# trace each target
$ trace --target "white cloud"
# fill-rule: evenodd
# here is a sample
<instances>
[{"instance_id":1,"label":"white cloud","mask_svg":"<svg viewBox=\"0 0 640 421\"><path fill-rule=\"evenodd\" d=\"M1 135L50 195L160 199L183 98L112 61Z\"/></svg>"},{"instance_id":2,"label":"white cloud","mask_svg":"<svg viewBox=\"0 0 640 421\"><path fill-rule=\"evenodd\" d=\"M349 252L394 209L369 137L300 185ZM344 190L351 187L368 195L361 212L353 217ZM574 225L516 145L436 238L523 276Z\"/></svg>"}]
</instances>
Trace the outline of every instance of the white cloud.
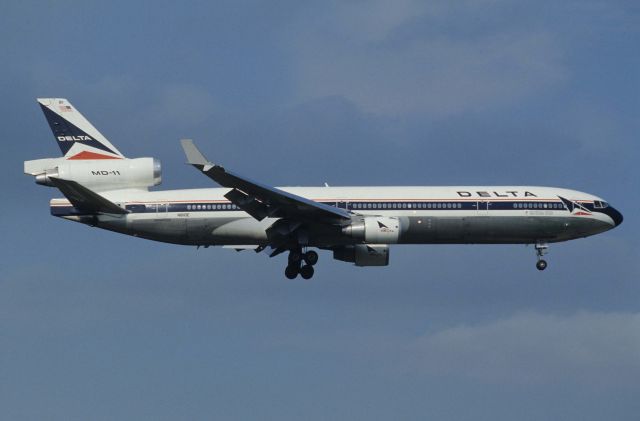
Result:
<instances>
[{"instance_id":1,"label":"white cloud","mask_svg":"<svg viewBox=\"0 0 640 421\"><path fill-rule=\"evenodd\" d=\"M414 342L412 349L416 356L419 369L434 374L461 376L486 382L510 382L522 384L578 382L593 385L604 385L637 383L640 372L640 313L588 313L584 312L569 316L556 316L537 314L521 314L508 318L478 325L464 325L425 335Z\"/></svg>"}]
</instances>

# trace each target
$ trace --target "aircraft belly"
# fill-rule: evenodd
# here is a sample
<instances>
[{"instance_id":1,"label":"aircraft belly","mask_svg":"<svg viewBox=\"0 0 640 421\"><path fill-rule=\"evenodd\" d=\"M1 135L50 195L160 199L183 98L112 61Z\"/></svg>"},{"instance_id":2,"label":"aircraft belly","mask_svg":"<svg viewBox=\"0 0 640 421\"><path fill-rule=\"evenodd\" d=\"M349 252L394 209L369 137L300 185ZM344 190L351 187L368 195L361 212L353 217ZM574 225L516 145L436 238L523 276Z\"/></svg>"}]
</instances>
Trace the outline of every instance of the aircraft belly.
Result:
<instances>
[{"instance_id":1,"label":"aircraft belly","mask_svg":"<svg viewBox=\"0 0 640 421\"><path fill-rule=\"evenodd\" d=\"M218 225L210 231L210 239L216 244L224 244L228 245L239 244L262 244L267 242L267 238L266 229L273 224L275 220L271 218L265 218L261 222L249 217L228 220L223 223Z\"/></svg>"},{"instance_id":2,"label":"aircraft belly","mask_svg":"<svg viewBox=\"0 0 640 421\"><path fill-rule=\"evenodd\" d=\"M127 234L157 241L179 244L188 244L186 232L186 220L183 218L173 218L169 217L163 218L138 218L140 217L127 217Z\"/></svg>"},{"instance_id":3,"label":"aircraft belly","mask_svg":"<svg viewBox=\"0 0 640 421\"><path fill-rule=\"evenodd\" d=\"M401 243L525 243L538 240L557 241L565 234L566 227L565 222L566 218L540 217L480 216L470 216L466 217L409 217L409 227L401 238Z\"/></svg>"},{"instance_id":4,"label":"aircraft belly","mask_svg":"<svg viewBox=\"0 0 640 421\"><path fill-rule=\"evenodd\" d=\"M487 244L514 243L531 243L537 241L557 242L593 235L610 229L610 224L590 218L547 216L478 216L450 217L414 216L402 218L403 229L400 235L399 243L410 244L458 244L483 243ZM162 218L134 215L128 215L124 218L104 216L99 217L96 225L104 229L162 242L189 245L240 245L253 244L257 245L269 243L266 230L276 221L272 217L259 221L249 217L215 217L187 217L169 216ZM341 235L338 231L323 226L308 227L306 244L318 247L353 243L353 239Z\"/></svg>"},{"instance_id":5,"label":"aircraft belly","mask_svg":"<svg viewBox=\"0 0 640 421\"><path fill-rule=\"evenodd\" d=\"M258 244L266 242L266 228L274 221L264 220L260 222L252 218L241 218L179 217L153 218L129 215L125 222L117 226L112 223L101 223L100 227L138 237L164 242L188 245L211 245Z\"/></svg>"}]
</instances>

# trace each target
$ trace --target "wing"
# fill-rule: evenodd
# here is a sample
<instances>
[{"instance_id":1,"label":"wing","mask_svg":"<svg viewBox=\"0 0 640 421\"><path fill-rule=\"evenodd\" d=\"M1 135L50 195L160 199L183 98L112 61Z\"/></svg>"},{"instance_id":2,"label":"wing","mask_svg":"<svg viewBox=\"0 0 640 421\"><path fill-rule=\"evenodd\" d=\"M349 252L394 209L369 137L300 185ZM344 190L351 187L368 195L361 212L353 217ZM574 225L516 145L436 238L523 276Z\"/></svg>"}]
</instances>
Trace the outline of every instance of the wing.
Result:
<instances>
[{"instance_id":1,"label":"wing","mask_svg":"<svg viewBox=\"0 0 640 421\"><path fill-rule=\"evenodd\" d=\"M189 163L222 186L232 189L225 196L230 201L258 220L270 217L286 218L291 220L335 223L339 224L350 220L351 216L348 211L335 207L316 202L288 192L256 182L229 171L221 166L209 162L196 147L191 139L182 139L181 143Z\"/></svg>"}]
</instances>

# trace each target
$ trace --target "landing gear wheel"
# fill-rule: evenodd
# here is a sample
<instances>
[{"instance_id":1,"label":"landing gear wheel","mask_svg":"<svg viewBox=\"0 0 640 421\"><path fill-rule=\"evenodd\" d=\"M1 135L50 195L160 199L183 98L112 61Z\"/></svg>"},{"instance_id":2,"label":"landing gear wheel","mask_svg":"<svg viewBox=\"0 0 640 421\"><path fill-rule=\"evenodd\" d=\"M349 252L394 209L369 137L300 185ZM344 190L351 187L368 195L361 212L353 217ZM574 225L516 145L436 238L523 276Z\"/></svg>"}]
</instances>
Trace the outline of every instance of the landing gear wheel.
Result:
<instances>
[{"instance_id":1,"label":"landing gear wheel","mask_svg":"<svg viewBox=\"0 0 640 421\"><path fill-rule=\"evenodd\" d=\"M314 273L314 269L313 266L309 265L305 265L300 268L300 274L303 279L308 279L312 278Z\"/></svg>"},{"instance_id":2,"label":"landing gear wheel","mask_svg":"<svg viewBox=\"0 0 640 421\"><path fill-rule=\"evenodd\" d=\"M538 260L538 261L536 264L536 268L541 271L545 270L547 267L547 263L545 260L541 259L542 260Z\"/></svg>"},{"instance_id":3,"label":"landing gear wheel","mask_svg":"<svg viewBox=\"0 0 640 421\"><path fill-rule=\"evenodd\" d=\"M288 265L285 270L285 276L289 279L295 279L301 270L295 265Z\"/></svg>"},{"instance_id":4,"label":"landing gear wheel","mask_svg":"<svg viewBox=\"0 0 640 421\"><path fill-rule=\"evenodd\" d=\"M305 253L303 258L305 262L309 265L313 266L314 265L318 262L318 257L319 259L318 253L312 250L310 250Z\"/></svg>"},{"instance_id":5,"label":"landing gear wheel","mask_svg":"<svg viewBox=\"0 0 640 421\"><path fill-rule=\"evenodd\" d=\"M547 243L542 241L538 241L535 245L536 254L538 259L538 260L536 264L536 268L540 271L544 271L547 267L547 263L543 258L544 255L547 254L548 250L548 245Z\"/></svg>"}]
</instances>

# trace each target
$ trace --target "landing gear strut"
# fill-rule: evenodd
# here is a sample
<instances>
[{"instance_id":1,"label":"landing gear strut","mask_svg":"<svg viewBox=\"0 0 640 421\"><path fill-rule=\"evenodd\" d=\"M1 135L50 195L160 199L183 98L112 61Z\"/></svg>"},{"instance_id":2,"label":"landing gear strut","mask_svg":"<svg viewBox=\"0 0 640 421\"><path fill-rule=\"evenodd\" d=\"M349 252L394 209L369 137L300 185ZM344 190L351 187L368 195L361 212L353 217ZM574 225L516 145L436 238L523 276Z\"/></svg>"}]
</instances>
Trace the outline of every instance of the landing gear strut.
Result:
<instances>
[{"instance_id":1,"label":"landing gear strut","mask_svg":"<svg viewBox=\"0 0 640 421\"><path fill-rule=\"evenodd\" d=\"M535 244L536 253L538 260L536 264L536 268L541 271L545 270L546 269L548 265L546 261L542 258L548 251L548 244L543 242L539 242Z\"/></svg>"},{"instance_id":2,"label":"landing gear strut","mask_svg":"<svg viewBox=\"0 0 640 421\"><path fill-rule=\"evenodd\" d=\"M303 253L301 248L293 249L289 252L288 261L288 265L285 270L285 276L289 279L295 279L299 273L303 279L309 279L313 277L314 273L313 265L317 264L318 258L318 253L312 250Z\"/></svg>"}]
</instances>

